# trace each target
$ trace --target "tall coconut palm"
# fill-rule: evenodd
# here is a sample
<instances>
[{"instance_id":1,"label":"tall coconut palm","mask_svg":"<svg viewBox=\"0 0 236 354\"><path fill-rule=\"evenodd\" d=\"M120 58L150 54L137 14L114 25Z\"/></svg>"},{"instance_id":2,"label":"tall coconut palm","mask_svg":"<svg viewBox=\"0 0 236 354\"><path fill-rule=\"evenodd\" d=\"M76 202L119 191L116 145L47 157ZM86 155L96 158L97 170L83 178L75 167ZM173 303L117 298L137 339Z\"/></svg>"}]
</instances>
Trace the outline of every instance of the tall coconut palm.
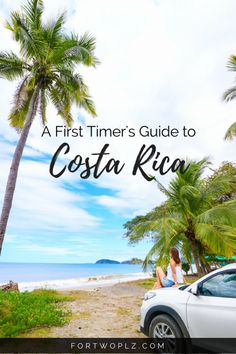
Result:
<instances>
[{"instance_id":1,"label":"tall coconut palm","mask_svg":"<svg viewBox=\"0 0 236 354\"><path fill-rule=\"evenodd\" d=\"M236 97L236 84L224 92L223 99L227 102L228 102L235 99ZM234 122L228 129L225 135L225 140L232 140L235 136L236 138L236 122ZM235 55L231 55L228 61L228 62L227 66L228 70L235 72L236 70L236 57Z\"/></svg>"},{"instance_id":2,"label":"tall coconut palm","mask_svg":"<svg viewBox=\"0 0 236 354\"><path fill-rule=\"evenodd\" d=\"M86 33L79 37L77 34L69 34L64 31L65 13L48 23L43 23L42 18L44 8L42 0L29 0L18 12L12 11L10 21L6 23L6 28L11 31L14 39L19 45L19 55L12 52L0 52L0 77L10 81L17 79L19 80L14 97L14 103L9 116L9 123L18 130L20 135L13 157L8 178L0 222L0 253L1 251L13 198L17 177L19 165L29 132L37 112L44 126L47 122L46 108L49 101L54 105L58 114L69 127L73 121L71 113L71 107L73 103L84 109L92 115L96 115L95 106L89 94L88 88L80 74L76 72L77 64L95 67L98 62L94 54L95 46L95 38Z\"/></svg>"},{"instance_id":3,"label":"tall coconut palm","mask_svg":"<svg viewBox=\"0 0 236 354\"><path fill-rule=\"evenodd\" d=\"M234 176L219 176L206 183L202 175L209 162L205 159L198 162L192 161L188 170L183 174L177 171L177 176L172 180L167 189L157 181L158 188L165 194L167 201L146 215L141 217L137 217L124 225L127 231L126 235L132 243L137 242L147 236L152 236L154 243L145 260L146 266L153 256L157 256L159 263L165 264L169 256L170 247L176 246L182 249L184 256L190 261L193 256L199 275L205 272L209 269L205 258L205 254L215 254L227 256L231 256L236 253L236 200L225 202L219 204L216 203L218 196L229 190L236 189L236 181Z\"/></svg>"}]
</instances>

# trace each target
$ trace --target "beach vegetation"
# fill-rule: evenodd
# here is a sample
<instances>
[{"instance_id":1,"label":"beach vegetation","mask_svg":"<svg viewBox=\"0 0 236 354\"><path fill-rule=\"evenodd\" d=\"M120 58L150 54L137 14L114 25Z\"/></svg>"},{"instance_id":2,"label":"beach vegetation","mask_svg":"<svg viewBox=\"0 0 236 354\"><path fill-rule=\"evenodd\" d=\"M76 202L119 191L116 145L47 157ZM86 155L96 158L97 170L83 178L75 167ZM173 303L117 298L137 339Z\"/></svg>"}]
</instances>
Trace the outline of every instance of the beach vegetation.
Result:
<instances>
[{"instance_id":1,"label":"beach vegetation","mask_svg":"<svg viewBox=\"0 0 236 354\"><path fill-rule=\"evenodd\" d=\"M0 338L11 337L16 337L33 329L40 329L55 326L63 326L70 320L70 312L63 306L66 301L71 301L70 297L66 295L62 295L58 292L53 290L34 290L36 291L23 293L15 292L0 292Z\"/></svg>"},{"instance_id":2,"label":"beach vegetation","mask_svg":"<svg viewBox=\"0 0 236 354\"><path fill-rule=\"evenodd\" d=\"M236 164L232 162L227 161L223 161L219 167L220 168L215 169L214 171L210 176L206 178L206 186L211 185L212 182L218 178L221 177L221 178L225 176L230 177L234 179L236 178ZM225 191L220 194L219 195L216 199L215 202L216 205L225 201L228 201L236 199L236 193L234 183L232 186Z\"/></svg>"}]
</instances>

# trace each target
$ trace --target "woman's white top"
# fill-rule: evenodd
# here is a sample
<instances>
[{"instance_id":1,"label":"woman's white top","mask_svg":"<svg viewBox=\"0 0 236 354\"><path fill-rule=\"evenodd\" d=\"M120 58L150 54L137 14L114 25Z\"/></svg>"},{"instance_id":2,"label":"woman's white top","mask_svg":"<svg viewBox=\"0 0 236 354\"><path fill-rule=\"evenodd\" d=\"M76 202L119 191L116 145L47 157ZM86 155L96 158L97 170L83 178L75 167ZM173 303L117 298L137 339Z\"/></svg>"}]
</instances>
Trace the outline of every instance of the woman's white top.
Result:
<instances>
[{"instance_id":1,"label":"woman's white top","mask_svg":"<svg viewBox=\"0 0 236 354\"><path fill-rule=\"evenodd\" d=\"M178 265L177 264L175 268L176 274L176 278L178 283L182 283L184 282L183 277L183 275L181 267ZM167 279L174 281L172 270L170 265L168 265L167 272Z\"/></svg>"}]
</instances>

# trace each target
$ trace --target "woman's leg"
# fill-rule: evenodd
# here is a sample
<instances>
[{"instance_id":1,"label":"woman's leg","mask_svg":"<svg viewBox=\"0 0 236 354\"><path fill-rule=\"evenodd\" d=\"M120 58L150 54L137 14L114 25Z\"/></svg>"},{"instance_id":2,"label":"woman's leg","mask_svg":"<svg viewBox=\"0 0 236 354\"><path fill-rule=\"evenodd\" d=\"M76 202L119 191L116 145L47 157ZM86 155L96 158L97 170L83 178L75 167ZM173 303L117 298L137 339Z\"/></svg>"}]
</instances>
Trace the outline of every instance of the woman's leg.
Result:
<instances>
[{"instance_id":1,"label":"woman's leg","mask_svg":"<svg viewBox=\"0 0 236 354\"><path fill-rule=\"evenodd\" d=\"M153 289L163 288L161 287L163 287L162 283L162 279L166 276L164 272L161 267L158 266L156 269L156 283L154 285Z\"/></svg>"}]
</instances>

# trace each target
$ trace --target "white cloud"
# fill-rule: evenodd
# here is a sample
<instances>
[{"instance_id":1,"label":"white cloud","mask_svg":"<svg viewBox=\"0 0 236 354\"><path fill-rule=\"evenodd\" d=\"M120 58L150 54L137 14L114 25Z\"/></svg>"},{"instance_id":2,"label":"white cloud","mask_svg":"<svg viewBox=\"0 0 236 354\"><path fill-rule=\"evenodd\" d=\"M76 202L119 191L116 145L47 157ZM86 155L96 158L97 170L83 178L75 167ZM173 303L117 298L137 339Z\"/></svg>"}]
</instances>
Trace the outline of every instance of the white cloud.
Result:
<instances>
[{"instance_id":1,"label":"white cloud","mask_svg":"<svg viewBox=\"0 0 236 354\"><path fill-rule=\"evenodd\" d=\"M48 163L36 161L24 160L21 163L15 196L14 197L14 207L12 211L11 219L13 230L23 230L27 228L29 230L44 230L59 231L66 230L67 232L78 231L98 226L99 219L91 215L83 209L84 202L83 198L78 194L70 192L63 187L63 181L54 179L48 175ZM7 174L6 173L9 167L9 161L2 161L1 164L0 178L2 183L0 185L0 194L3 199L3 197Z\"/></svg>"},{"instance_id":2,"label":"white cloud","mask_svg":"<svg viewBox=\"0 0 236 354\"><path fill-rule=\"evenodd\" d=\"M71 249L63 247L57 247L53 246L51 247L47 247L35 244L30 244L32 245L21 246L19 247L30 252L36 252L40 254L44 254L48 255L59 256L71 255L73 253L71 250Z\"/></svg>"}]
</instances>

